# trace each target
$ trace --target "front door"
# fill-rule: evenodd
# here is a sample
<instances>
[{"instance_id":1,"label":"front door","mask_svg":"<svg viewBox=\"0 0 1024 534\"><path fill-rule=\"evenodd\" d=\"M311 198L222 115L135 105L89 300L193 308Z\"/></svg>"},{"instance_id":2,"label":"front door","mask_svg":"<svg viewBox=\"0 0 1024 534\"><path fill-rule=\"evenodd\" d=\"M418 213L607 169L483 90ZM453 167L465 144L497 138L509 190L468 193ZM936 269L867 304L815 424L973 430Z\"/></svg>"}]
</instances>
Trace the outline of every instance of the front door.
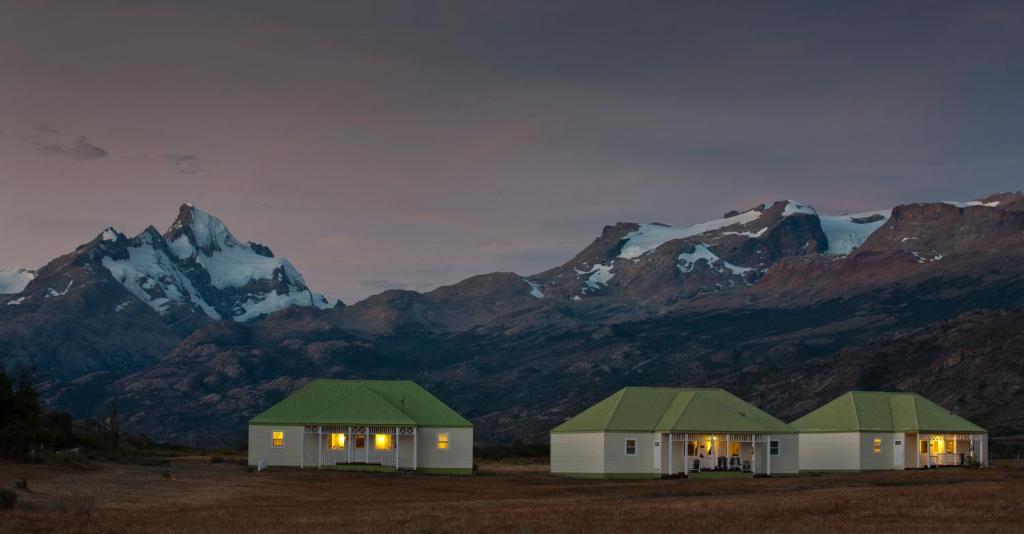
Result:
<instances>
[{"instance_id":1,"label":"front door","mask_svg":"<svg viewBox=\"0 0 1024 534\"><path fill-rule=\"evenodd\" d=\"M904 452L904 443L905 437L901 436L894 439L893 454L893 462L894 468L900 469L904 467L904 461L905 457Z\"/></svg>"},{"instance_id":2,"label":"front door","mask_svg":"<svg viewBox=\"0 0 1024 534\"><path fill-rule=\"evenodd\" d=\"M653 442L653 449L654 468L655 472L660 474L664 474L662 470L662 449L661 445L662 439L660 436L656 436Z\"/></svg>"}]
</instances>

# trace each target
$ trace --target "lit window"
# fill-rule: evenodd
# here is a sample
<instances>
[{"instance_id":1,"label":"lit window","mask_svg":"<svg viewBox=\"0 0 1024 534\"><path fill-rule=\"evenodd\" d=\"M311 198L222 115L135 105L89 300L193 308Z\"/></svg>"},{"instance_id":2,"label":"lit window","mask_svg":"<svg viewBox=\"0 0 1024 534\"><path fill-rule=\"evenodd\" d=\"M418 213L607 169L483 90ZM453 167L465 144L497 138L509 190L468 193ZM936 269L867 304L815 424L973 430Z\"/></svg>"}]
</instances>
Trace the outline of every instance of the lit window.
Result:
<instances>
[{"instance_id":1,"label":"lit window","mask_svg":"<svg viewBox=\"0 0 1024 534\"><path fill-rule=\"evenodd\" d=\"M779 456L780 448L779 441L772 440L769 447L771 455L775 456Z\"/></svg>"},{"instance_id":2,"label":"lit window","mask_svg":"<svg viewBox=\"0 0 1024 534\"><path fill-rule=\"evenodd\" d=\"M637 451L637 441L634 439L627 439L625 442L625 454L628 456L632 456L636 455Z\"/></svg>"},{"instance_id":3,"label":"lit window","mask_svg":"<svg viewBox=\"0 0 1024 534\"><path fill-rule=\"evenodd\" d=\"M687 445L687 454L690 456L696 456L697 454L697 442L695 441L689 441Z\"/></svg>"},{"instance_id":4,"label":"lit window","mask_svg":"<svg viewBox=\"0 0 1024 534\"><path fill-rule=\"evenodd\" d=\"M284 444L284 435L283 431L273 431L272 434L272 446L277 447L282 447Z\"/></svg>"},{"instance_id":5,"label":"lit window","mask_svg":"<svg viewBox=\"0 0 1024 534\"><path fill-rule=\"evenodd\" d=\"M873 451L876 455L877 454L881 453L882 447L882 442L881 438L874 438L873 441Z\"/></svg>"},{"instance_id":6,"label":"lit window","mask_svg":"<svg viewBox=\"0 0 1024 534\"><path fill-rule=\"evenodd\" d=\"M345 447L346 438L345 434L341 433L332 433L330 436L330 449L344 449Z\"/></svg>"},{"instance_id":7,"label":"lit window","mask_svg":"<svg viewBox=\"0 0 1024 534\"><path fill-rule=\"evenodd\" d=\"M449 449L449 435L446 433L439 433L437 437L437 449Z\"/></svg>"},{"instance_id":8,"label":"lit window","mask_svg":"<svg viewBox=\"0 0 1024 534\"><path fill-rule=\"evenodd\" d=\"M391 450L393 442L392 435L388 434L375 434L375 450Z\"/></svg>"},{"instance_id":9,"label":"lit window","mask_svg":"<svg viewBox=\"0 0 1024 534\"><path fill-rule=\"evenodd\" d=\"M364 434L357 434L355 438L355 445L356 449L365 448L366 444L365 445L366 437Z\"/></svg>"},{"instance_id":10,"label":"lit window","mask_svg":"<svg viewBox=\"0 0 1024 534\"><path fill-rule=\"evenodd\" d=\"M733 456L739 456L740 454L740 442L734 441L730 443L730 455Z\"/></svg>"}]
</instances>

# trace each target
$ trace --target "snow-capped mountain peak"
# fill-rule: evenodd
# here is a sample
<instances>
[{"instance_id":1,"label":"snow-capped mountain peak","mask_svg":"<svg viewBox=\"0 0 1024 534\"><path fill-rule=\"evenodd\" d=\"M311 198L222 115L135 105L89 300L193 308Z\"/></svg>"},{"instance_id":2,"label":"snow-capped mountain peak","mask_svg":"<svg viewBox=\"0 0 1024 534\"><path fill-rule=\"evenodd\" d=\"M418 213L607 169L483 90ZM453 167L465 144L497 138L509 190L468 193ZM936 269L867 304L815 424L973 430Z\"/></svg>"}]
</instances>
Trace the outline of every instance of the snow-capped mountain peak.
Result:
<instances>
[{"instance_id":1,"label":"snow-capped mountain peak","mask_svg":"<svg viewBox=\"0 0 1024 534\"><path fill-rule=\"evenodd\" d=\"M331 307L323 296L310 291L301 275L288 260L274 257L270 249L262 245L238 240L220 219L189 204L184 204L169 230L161 235L152 225L130 240L110 227L102 233L94 253L112 276L137 298L165 317L187 316L198 311L213 319L249 320L292 306Z\"/></svg>"}]
</instances>

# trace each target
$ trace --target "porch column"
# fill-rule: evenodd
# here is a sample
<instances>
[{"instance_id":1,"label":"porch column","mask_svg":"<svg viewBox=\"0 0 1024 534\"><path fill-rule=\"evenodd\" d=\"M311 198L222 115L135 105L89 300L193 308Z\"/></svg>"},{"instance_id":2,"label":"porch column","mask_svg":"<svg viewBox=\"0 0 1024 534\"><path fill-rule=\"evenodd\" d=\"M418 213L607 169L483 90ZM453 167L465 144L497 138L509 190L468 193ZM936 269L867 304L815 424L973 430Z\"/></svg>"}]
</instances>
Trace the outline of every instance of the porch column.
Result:
<instances>
[{"instance_id":1,"label":"porch column","mask_svg":"<svg viewBox=\"0 0 1024 534\"><path fill-rule=\"evenodd\" d=\"M751 441L751 469L752 475L756 475L756 450L757 434L753 434Z\"/></svg>"},{"instance_id":2,"label":"porch column","mask_svg":"<svg viewBox=\"0 0 1024 534\"><path fill-rule=\"evenodd\" d=\"M727 471L731 469L731 434L726 434L726 455L725 453L726 461L726 465L725 467Z\"/></svg>"},{"instance_id":3,"label":"porch column","mask_svg":"<svg viewBox=\"0 0 1024 534\"><path fill-rule=\"evenodd\" d=\"M684 433L683 455L684 467L683 474L688 477L689 462L688 459L688 448L689 442L688 433Z\"/></svg>"},{"instance_id":4,"label":"porch column","mask_svg":"<svg viewBox=\"0 0 1024 534\"><path fill-rule=\"evenodd\" d=\"M354 446L354 440L352 434L352 427L349 425L346 438L347 444L347 460L350 465L352 462L352 450Z\"/></svg>"},{"instance_id":5,"label":"porch column","mask_svg":"<svg viewBox=\"0 0 1024 534\"><path fill-rule=\"evenodd\" d=\"M413 471L417 470L418 466L417 459L418 461L418 441L417 437L418 433L418 428L414 427L413 430Z\"/></svg>"},{"instance_id":6,"label":"porch column","mask_svg":"<svg viewBox=\"0 0 1024 534\"><path fill-rule=\"evenodd\" d=\"M399 435L399 431L398 427L395 427L394 431L395 441L394 439L395 455L395 465L397 471L399 468L399 454L400 446Z\"/></svg>"},{"instance_id":7,"label":"porch column","mask_svg":"<svg viewBox=\"0 0 1024 534\"><path fill-rule=\"evenodd\" d=\"M300 469L304 467L304 446L305 426L303 426L301 431L300 440Z\"/></svg>"},{"instance_id":8,"label":"porch column","mask_svg":"<svg viewBox=\"0 0 1024 534\"><path fill-rule=\"evenodd\" d=\"M318 429L318 464L317 466L319 470L322 466L322 444L323 428L321 425Z\"/></svg>"},{"instance_id":9,"label":"porch column","mask_svg":"<svg viewBox=\"0 0 1024 534\"><path fill-rule=\"evenodd\" d=\"M373 441L369 439L370 432L370 428L368 426L364 435L364 443L365 463L369 464L370 449L371 441Z\"/></svg>"},{"instance_id":10,"label":"porch column","mask_svg":"<svg viewBox=\"0 0 1024 534\"><path fill-rule=\"evenodd\" d=\"M672 457L673 447L673 435L671 431L668 434L668 475L671 476L673 475Z\"/></svg>"},{"instance_id":11,"label":"porch column","mask_svg":"<svg viewBox=\"0 0 1024 534\"><path fill-rule=\"evenodd\" d=\"M771 440L772 436L768 434L766 445L767 445L766 450L766 475L769 476L771 475Z\"/></svg>"},{"instance_id":12,"label":"porch column","mask_svg":"<svg viewBox=\"0 0 1024 534\"><path fill-rule=\"evenodd\" d=\"M988 467L987 461L984 452L985 435L982 435L981 439L979 440L981 456L981 463L982 467Z\"/></svg>"}]
</instances>

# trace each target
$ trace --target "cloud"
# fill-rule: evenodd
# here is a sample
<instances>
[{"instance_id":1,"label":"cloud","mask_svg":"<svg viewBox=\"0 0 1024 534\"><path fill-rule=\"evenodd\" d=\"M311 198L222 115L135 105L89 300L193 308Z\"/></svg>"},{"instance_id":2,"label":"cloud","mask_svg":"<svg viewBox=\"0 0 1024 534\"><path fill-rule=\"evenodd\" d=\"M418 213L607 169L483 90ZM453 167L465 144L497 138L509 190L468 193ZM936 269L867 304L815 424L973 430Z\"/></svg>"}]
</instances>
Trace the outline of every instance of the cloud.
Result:
<instances>
[{"instance_id":1,"label":"cloud","mask_svg":"<svg viewBox=\"0 0 1024 534\"><path fill-rule=\"evenodd\" d=\"M198 156L190 154L168 154L161 157L164 161L178 172L186 174L197 174L203 171L203 167Z\"/></svg>"},{"instance_id":2,"label":"cloud","mask_svg":"<svg viewBox=\"0 0 1024 534\"><path fill-rule=\"evenodd\" d=\"M422 292L435 288L437 284L430 282L403 282L388 280L372 280L360 280L356 283L362 287L375 292L379 292L392 289L408 290Z\"/></svg>"},{"instance_id":3,"label":"cloud","mask_svg":"<svg viewBox=\"0 0 1024 534\"><path fill-rule=\"evenodd\" d=\"M68 157L77 161L87 161L109 157L109 152L98 146L88 142L86 136L80 135L72 142L61 142L59 130L44 122L34 127L34 135L22 136L32 145L37 146L36 153L44 155L64 157Z\"/></svg>"}]
</instances>

